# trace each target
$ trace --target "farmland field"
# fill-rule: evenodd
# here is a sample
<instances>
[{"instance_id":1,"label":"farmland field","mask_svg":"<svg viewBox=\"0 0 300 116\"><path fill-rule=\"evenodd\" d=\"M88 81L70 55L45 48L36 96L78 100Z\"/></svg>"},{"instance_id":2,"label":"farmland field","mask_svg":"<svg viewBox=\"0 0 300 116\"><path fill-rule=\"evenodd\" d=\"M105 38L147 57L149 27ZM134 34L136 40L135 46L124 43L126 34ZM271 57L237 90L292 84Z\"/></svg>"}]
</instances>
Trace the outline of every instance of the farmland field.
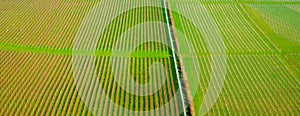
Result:
<instances>
[{"instance_id":1,"label":"farmland field","mask_svg":"<svg viewBox=\"0 0 300 116\"><path fill-rule=\"evenodd\" d=\"M155 0L130 0L126 1L81 0L0 0L0 111L0 115L142 115L266 115L300 115L300 1L294 0ZM129 9L131 5L138 5L136 7ZM107 21L106 25L101 24Z\"/></svg>"}]
</instances>

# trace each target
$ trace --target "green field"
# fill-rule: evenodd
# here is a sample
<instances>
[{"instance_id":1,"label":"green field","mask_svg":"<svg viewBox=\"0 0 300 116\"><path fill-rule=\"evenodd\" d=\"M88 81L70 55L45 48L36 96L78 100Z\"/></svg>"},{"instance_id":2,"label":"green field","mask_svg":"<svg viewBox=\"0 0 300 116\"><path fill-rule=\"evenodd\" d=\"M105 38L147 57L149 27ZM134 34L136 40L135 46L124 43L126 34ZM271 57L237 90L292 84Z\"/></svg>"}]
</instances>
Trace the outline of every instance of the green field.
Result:
<instances>
[{"instance_id":1,"label":"green field","mask_svg":"<svg viewBox=\"0 0 300 116\"><path fill-rule=\"evenodd\" d=\"M97 0L0 0L0 111L0 115L138 115L199 115L202 106L209 106L209 104L203 104L210 87L213 73L220 77L222 72L216 73L212 67L222 67L222 63L214 63L213 57L226 56L226 70L223 83L213 83L222 88L220 93L214 93L212 98L208 97L212 106L205 115L300 115L300 1L292 0L154 0L132 0L120 2L123 6L112 6L111 2L105 2ZM95 30L102 31L99 27L82 28L88 14L99 3L105 4L96 13L101 14L94 21L108 20L108 16L132 4L152 4L156 6L136 7L120 14L106 25L96 42L89 42L89 38ZM225 46L224 53L214 53L211 51L222 49L215 36L220 36ZM85 80L94 76L99 82L98 88L94 87L95 82ZM130 83L133 79L138 85L145 85L150 87L140 88L135 86ZM155 93L144 96L140 94L158 89ZM157 25L152 22L168 23L171 25ZM78 35L80 28L87 32L82 35ZM84 62L79 68L73 65L78 62ZM193 104L183 111L183 106L187 107L189 102ZM166 10L164 5L169 5L170 9ZM91 49L91 44L95 44L95 49ZM139 43L151 39L151 42ZM73 75L79 75L79 81ZM98 94L102 89L105 94ZM170 47L170 43L174 44L174 48ZM93 67L95 72L89 73ZM85 38L81 41L75 38ZM158 71L155 66L161 66ZM121 79L121 84L115 81ZM87 60L91 55L92 61ZM121 87L128 87L129 91ZM176 52L176 58L172 54ZM130 79L125 76L131 75ZM160 89L159 84L163 83ZM74 52L74 48L79 50ZM216 97L215 103L212 101ZM159 42L165 42L167 45Z\"/></svg>"},{"instance_id":2,"label":"green field","mask_svg":"<svg viewBox=\"0 0 300 116\"><path fill-rule=\"evenodd\" d=\"M222 91L218 100L208 114L218 115L249 114L271 115L272 114L284 115L299 114L299 74L299 61L294 57L299 55L299 43L297 43L299 35L299 27L297 22L300 18L300 12L292 10L299 8L299 2L291 3L287 2L283 3L271 1L266 1L262 2L254 1L249 2L239 1L178 1L172 2L172 8L179 10L191 15L197 16L200 8L197 4L202 4L205 8L202 10L207 10L214 19L224 39L224 44L226 45L227 61L227 70L226 79ZM210 74L211 69L210 64L210 56L215 54L210 54L203 39L203 35L199 34L196 27L188 20L178 15L178 18L175 18L175 26L191 39L196 46L195 51L199 59L201 68L200 85L194 101L195 104L201 104L204 96L208 87ZM199 18L199 21L205 21L205 18ZM200 106L195 105L195 112Z\"/></svg>"}]
</instances>

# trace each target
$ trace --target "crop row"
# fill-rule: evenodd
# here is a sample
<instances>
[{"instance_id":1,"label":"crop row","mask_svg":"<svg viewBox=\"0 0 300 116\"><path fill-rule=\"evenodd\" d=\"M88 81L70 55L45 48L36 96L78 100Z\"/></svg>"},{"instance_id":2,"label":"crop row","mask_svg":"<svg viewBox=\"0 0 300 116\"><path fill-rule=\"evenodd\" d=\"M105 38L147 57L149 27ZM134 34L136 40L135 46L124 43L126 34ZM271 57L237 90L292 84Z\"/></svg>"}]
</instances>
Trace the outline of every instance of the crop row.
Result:
<instances>
[{"instance_id":1,"label":"crop row","mask_svg":"<svg viewBox=\"0 0 300 116\"><path fill-rule=\"evenodd\" d=\"M293 42L300 43L300 39L298 35L298 34L300 31L300 26L298 23L299 18L298 16L299 12L294 7L298 6L297 5L293 5L277 4L266 5L254 4L249 4L249 6L255 9L259 12L260 16L262 16L265 21L275 33L288 40Z\"/></svg>"},{"instance_id":2,"label":"crop row","mask_svg":"<svg viewBox=\"0 0 300 116\"><path fill-rule=\"evenodd\" d=\"M217 26L215 30L220 31L226 48L226 52L272 52L274 48L269 44L267 40L250 22L240 9L239 10L235 4L209 4L204 6L206 10L212 14L210 15L205 15L208 17L201 17L198 21L204 21L209 18L213 18ZM196 32L199 27L187 26L183 26L184 30L186 34L190 36L189 40L196 43L201 43L199 44L194 44L196 52L207 52L206 47L207 46L204 39L205 35L200 35L205 33ZM178 4L176 9L179 9L188 16L192 16L200 7L199 5L195 4ZM182 25L187 23L184 19L180 19Z\"/></svg>"},{"instance_id":3,"label":"crop row","mask_svg":"<svg viewBox=\"0 0 300 116\"><path fill-rule=\"evenodd\" d=\"M166 29L165 28L161 26L157 26L157 23L149 23L144 25L143 23L150 22L148 21L157 22L163 22L163 18L162 9L154 7L140 7L142 8L138 8L132 9L120 15L111 22L105 29L102 36L101 36L97 45L97 50L106 51L114 50L114 48L118 47L122 51L128 51L133 49L129 47L136 46L137 46L139 42L140 44L142 39L146 40L151 38L151 40L161 41L162 42L167 43L166 33ZM155 44L151 46L144 46L144 48L135 49L140 52L144 51L161 52L167 51L167 49L165 45L161 44ZM120 44L116 43L118 42L122 44ZM116 46L118 45L123 45L121 46ZM121 35L124 34L126 35Z\"/></svg>"},{"instance_id":4,"label":"crop row","mask_svg":"<svg viewBox=\"0 0 300 116\"><path fill-rule=\"evenodd\" d=\"M163 115L178 114L177 98L173 96L176 92L176 80L173 79L174 75L173 76L172 71L170 68L170 58L131 58L130 63L125 62L125 58L117 58L116 61L119 65L115 67L113 71L108 71L106 66L110 66L113 67L112 64L107 64L108 62L99 67L99 72L100 84L101 88L105 91L106 95L116 104L120 105L123 108L132 110L137 111L147 111L159 108L169 102L170 99L174 97L175 99L173 105L168 106L154 114L159 115ZM122 109L111 108L113 105L106 101L103 105L99 111L105 114L109 114L113 112L117 114L123 114ZM152 83L154 85L150 85L150 88L144 88L145 90L141 88L134 88L129 82L130 78L133 78L137 83L142 84ZM149 72L149 66L154 62L158 62L164 64L164 68L160 71ZM136 93L128 93L116 82L117 78L121 78L118 80L122 80L120 84L128 87ZM138 96L147 91L151 91L155 89L160 90L152 95L144 96ZM157 88L157 83L161 83L163 81L161 76L166 76L166 81L162 87L162 88ZM130 73L131 77L127 77L123 75L118 75L117 71L118 72L122 72L121 74L128 72ZM101 96L99 100L103 100L105 96ZM101 104L104 101L100 101ZM147 115L153 115L152 113Z\"/></svg>"},{"instance_id":5,"label":"crop row","mask_svg":"<svg viewBox=\"0 0 300 116\"><path fill-rule=\"evenodd\" d=\"M297 106L298 102L295 97L299 95L298 88L293 88L293 86L299 85L299 81L289 71L285 65L278 56L260 56L254 55L246 56L240 55L242 56L229 56L229 63L228 72L222 94L221 94L219 102L217 102L216 107L212 112L217 114L224 113L237 112L265 114L293 114L297 109L291 106Z\"/></svg>"},{"instance_id":6,"label":"crop row","mask_svg":"<svg viewBox=\"0 0 300 116\"><path fill-rule=\"evenodd\" d=\"M10 45L32 47L36 48L59 49L68 49L72 48L73 44L73 38L75 38L76 33L86 13L97 3L95 2L55 1L1 1L1 6L4 11L0 13L1 17L0 22L2 23L0 27L1 28L0 35L0 42Z\"/></svg>"},{"instance_id":7,"label":"crop row","mask_svg":"<svg viewBox=\"0 0 300 116\"><path fill-rule=\"evenodd\" d=\"M5 94L1 94L0 98L2 102L0 103L1 110L0 114L5 115L17 114L20 115L65 115L70 114L74 115L95 113L108 114L114 113L119 114L126 113L121 109L112 108L112 104L103 101L106 95L112 100L114 104L120 105L122 108L137 111L147 111L159 108L168 103L171 103L154 114L147 114L150 115L175 115L179 114L178 105L176 94L177 85L171 66L171 62L170 58L131 58L131 64L127 66L124 66L124 58L120 58L116 61L120 64L114 71L129 72L136 81L140 84L147 84L150 80L153 83L148 90L143 90L139 88L130 88L135 91L137 95L130 94L121 88L118 84L115 79L125 77L122 75L115 75L112 70L111 57L107 56L99 56L96 58L95 65L97 68L97 77L100 81L100 88L106 92L98 97L96 93L101 90L97 88L91 88L88 85L81 88L90 92L84 95L90 95L90 98L96 108L95 111L90 111L81 100L81 96L77 92L76 86L73 78L71 56L60 56L43 54L23 53L19 53L2 51L1 53L2 59L0 76L2 81L1 81L0 85L5 87L0 89L1 93L7 93ZM149 73L149 66L156 62L163 64L164 68L161 71ZM140 94L153 89L158 89L159 91L153 95L145 96L137 96ZM156 84L161 82L163 78L159 78L164 75L166 78L164 85L159 89ZM121 84L129 84L128 82L129 78L124 78ZM82 71L87 70L88 64L84 64ZM124 85L128 87L132 85ZM175 100L168 101L173 98ZM130 71L125 70L130 69Z\"/></svg>"},{"instance_id":8,"label":"crop row","mask_svg":"<svg viewBox=\"0 0 300 116\"><path fill-rule=\"evenodd\" d=\"M1 51L1 55L4 56L1 63L1 81L1 87L2 85L1 92L6 94L1 94L1 110L0 114L5 115L10 115L14 114L19 115L53 115L80 114L84 112L79 110L84 108L85 114L89 112L80 99L80 97L77 93L75 88L75 84L72 78L72 72L71 57L67 56L61 56L42 54L25 53L21 53L9 52Z\"/></svg>"}]
</instances>

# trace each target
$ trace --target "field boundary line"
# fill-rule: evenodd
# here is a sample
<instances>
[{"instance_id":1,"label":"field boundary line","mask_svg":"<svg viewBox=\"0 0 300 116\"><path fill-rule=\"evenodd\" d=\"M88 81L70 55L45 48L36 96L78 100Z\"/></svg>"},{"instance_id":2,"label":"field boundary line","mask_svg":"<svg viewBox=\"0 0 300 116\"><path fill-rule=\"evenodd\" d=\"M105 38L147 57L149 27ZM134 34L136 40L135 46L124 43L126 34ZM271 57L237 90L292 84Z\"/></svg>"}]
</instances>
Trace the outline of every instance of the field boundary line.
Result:
<instances>
[{"instance_id":1,"label":"field boundary line","mask_svg":"<svg viewBox=\"0 0 300 116\"><path fill-rule=\"evenodd\" d=\"M173 44L171 32L169 24L169 18L167 14L168 14L167 4L168 3L164 1L163 5L164 4L165 17L167 22L166 22L167 24L166 25L168 29L168 33L170 41L171 46L172 48L172 52L173 60L175 65L176 75L178 82L180 92L181 96L182 104L183 108L183 112L184 116L187 116L185 106L183 95L182 85L181 84L179 74L176 58L175 60L176 57L174 49L175 51L175 49Z\"/></svg>"},{"instance_id":2,"label":"field boundary line","mask_svg":"<svg viewBox=\"0 0 300 116\"><path fill-rule=\"evenodd\" d=\"M177 53L178 51L177 55L179 59L180 66L182 74L183 81L185 86L186 91L185 91L187 95L188 100L188 104L187 108L190 110L190 114L194 116L195 116L194 105L193 101L193 97L191 96L190 87L188 82L187 73L185 72L185 68L182 55L180 52L180 45L178 40L176 31L175 22L173 18L172 12L170 4L167 4L167 5L169 12L170 21L172 28L174 39L175 45L176 43ZM170 3L169 1L168 3Z\"/></svg>"}]
</instances>

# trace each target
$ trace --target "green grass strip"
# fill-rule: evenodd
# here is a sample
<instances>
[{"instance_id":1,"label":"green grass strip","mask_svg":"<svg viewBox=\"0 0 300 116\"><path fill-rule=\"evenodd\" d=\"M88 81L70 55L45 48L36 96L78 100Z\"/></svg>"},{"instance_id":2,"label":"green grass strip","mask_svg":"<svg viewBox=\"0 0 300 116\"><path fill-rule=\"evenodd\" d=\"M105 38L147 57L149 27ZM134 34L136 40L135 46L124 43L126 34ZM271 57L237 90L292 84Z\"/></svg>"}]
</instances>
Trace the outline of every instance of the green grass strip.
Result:
<instances>
[{"instance_id":1,"label":"green grass strip","mask_svg":"<svg viewBox=\"0 0 300 116\"><path fill-rule=\"evenodd\" d=\"M22 52L39 53L53 54L64 55L72 55L72 50L56 49L47 48L39 47L24 46L20 45L8 44L0 43L0 50L5 50L9 51Z\"/></svg>"},{"instance_id":2,"label":"green grass strip","mask_svg":"<svg viewBox=\"0 0 300 116\"><path fill-rule=\"evenodd\" d=\"M168 53L169 52L150 52L146 51L136 52L130 52L122 51L118 52L106 51L75 51L75 52L71 49L53 49L49 48L37 47L25 46L8 44L0 43L0 50L10 51L19 52L26 52L33 53L46 54L63 55L67 55L71 56L75 54L77 55L96 56L105 56L124 57L128 56L133 57L149 57L162 58L166 58L170 56Z\"/></svg>"}]
</instances>

